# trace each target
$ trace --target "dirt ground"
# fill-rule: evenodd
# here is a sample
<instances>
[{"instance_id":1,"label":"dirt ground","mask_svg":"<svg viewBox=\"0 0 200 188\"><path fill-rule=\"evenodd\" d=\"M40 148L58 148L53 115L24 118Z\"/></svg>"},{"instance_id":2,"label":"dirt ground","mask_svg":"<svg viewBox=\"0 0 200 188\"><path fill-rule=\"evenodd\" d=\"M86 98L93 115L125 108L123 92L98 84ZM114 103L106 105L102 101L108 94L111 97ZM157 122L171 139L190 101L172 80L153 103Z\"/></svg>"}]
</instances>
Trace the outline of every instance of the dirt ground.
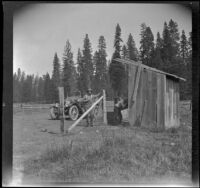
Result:
<instances>
[{"instance_id":1,"label":"dirt ground","mask_svg":"<svg viewBox=\"0 0 200 188\"><path fill-rule=\"evenodd\" d=\"M83 145L87 143L92 143L94 148L96 143L97 145L102 139L102 134L114 133L114 134L123 136L124 135L134 136L137 141L142 141L142 143L148 142L152 142L154 144L163 144L162 147L165 147L164 144L168 145L172 142L166 135L168 133L160 133L150 132L147 130L137 127L131 128L125 124L124 125L114 126L104 125L100 120L104 119L100 119L96 122L94 127L85 127L86 121L84 120L68 134L64 135L64 136L60 134L60 120L51 120L49 116L49 109L24 109L14 108L13 121L13 184L19 184L24 183L21 181L27 182L31 179L37 181L38 177L29 175L27 181L25 178L25 174L23 174L24 164L25 161L30 158L34 158L37 159L51 144L60 143L67 143L73 140L73 146L78 145ZM188 134L191 134L192 125L191 122L191 110L189 110L188 105L183 104L180 109L181 109L181 125L184 126L184 130L187 130ZM191 174L186 173L182 173L181 176L175 177L172 178L171 182L191 183ZM67 120L65 122L65 131L71 124L72 126L73 121ZM165 181L164 176L160 181L161 183ZM154 183L159 180L152 180L152 178L149 182L153 181ZM165 142L166 138L168 138L167 142ZM168 183L171 181L167 179Z\"/></svg>"}]
</instances>

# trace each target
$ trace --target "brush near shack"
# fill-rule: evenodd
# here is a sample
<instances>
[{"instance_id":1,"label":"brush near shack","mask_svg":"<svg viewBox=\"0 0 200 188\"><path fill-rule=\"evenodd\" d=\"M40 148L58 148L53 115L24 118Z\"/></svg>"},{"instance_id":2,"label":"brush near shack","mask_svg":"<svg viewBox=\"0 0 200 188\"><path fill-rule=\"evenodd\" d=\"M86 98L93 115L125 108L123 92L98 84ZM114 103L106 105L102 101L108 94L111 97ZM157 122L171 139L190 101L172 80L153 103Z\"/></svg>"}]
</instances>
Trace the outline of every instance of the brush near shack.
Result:
<instances>
[{"instance_id":1,"label":"brush near shack","mask_svg":"<svg viewBox=\"0 0 200 188\"><path fill-rule=\"evenodd\" d=\"M136 62L128 59L114 59L113 61L125 64L128 69L128 119L130 126L138 126L156 129L159 130L163 130L174 127L180 127L180 115L179 110L180 94L179 85L180 81L186 81L185 79L172 74L167 73L151 67L145 65L140 62Z\"/></svg>"}]
</instances>

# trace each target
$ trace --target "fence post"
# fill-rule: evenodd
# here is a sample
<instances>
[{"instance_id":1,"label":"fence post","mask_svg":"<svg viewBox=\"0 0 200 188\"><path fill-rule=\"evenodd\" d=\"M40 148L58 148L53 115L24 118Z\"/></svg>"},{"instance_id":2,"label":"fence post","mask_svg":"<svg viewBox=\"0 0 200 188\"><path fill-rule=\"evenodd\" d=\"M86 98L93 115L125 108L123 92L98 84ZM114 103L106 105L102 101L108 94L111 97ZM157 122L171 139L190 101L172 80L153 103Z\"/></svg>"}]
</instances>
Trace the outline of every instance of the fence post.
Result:
<instances>
[{"instance_id":1,"label":"fence post","mask_svg":"<svg viewBox=\"0 0 200 188\"><path fill-rule=\"evenodd\" d=\"M62 87L58 87L59 93L59 100L60 106L59 110L60 120L60 129L61 133L64 133L64 88Z\"/></svg>"},{"instance_id":2,"label":"fence post","mask_svg":"<svg viewBox=\"0 0 200 188\"><path fill-rule=\"evenodd\" d=\"M107 115L106 102L106 94L104 89L103 91L103 114L104 122L107 126Z\"/></svg>"}]
</instances>

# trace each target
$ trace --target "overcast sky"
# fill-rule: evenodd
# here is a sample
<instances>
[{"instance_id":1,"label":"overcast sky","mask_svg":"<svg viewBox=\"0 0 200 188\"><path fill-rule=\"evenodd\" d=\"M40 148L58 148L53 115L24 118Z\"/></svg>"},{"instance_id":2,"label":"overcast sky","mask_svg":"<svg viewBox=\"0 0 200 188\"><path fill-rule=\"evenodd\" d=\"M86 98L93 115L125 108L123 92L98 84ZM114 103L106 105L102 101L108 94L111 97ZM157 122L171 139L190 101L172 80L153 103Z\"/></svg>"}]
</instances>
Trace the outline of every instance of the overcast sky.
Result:
<instances>
[{"instance_id":1,"label":"overcast sky","mask_svg":"<svg viewBox=\"0 0 200 188\"><path fill-rule=\"evenodd\" d=\"M40 76L48 72L52 75L52 61L56 51L61 62L66 41L69 40L72 46L73 55L76 62L78 48L83 49L83 42L86 32L89 36L89 38L92 45L93 53L97 48L99 36L102 35L105 37L107 48L108 60L111 57L114 50L113 45L115 29L118 22L122 31L122 39L126 44L129 33L131 33L136 43L136 46L139 51L140 42L140 26L143 21L146 25L151 27L155 40L157 31L162 34L164 22L168 23L171 18L178 23L179 32L185 30L187 36L192 30L192 12L184 7L184 6L172 4L138 4L134 3L128 4L115 4L107 3L101 4L97 3L89 4L74 4L64 3L60 4L46 3L42 3L26 7L14 15L13 36L14 34L13 43L14 52L13 63L13 69L14 73L19 67L28 74L39 74Z\"/></svg>"}]
</instances>

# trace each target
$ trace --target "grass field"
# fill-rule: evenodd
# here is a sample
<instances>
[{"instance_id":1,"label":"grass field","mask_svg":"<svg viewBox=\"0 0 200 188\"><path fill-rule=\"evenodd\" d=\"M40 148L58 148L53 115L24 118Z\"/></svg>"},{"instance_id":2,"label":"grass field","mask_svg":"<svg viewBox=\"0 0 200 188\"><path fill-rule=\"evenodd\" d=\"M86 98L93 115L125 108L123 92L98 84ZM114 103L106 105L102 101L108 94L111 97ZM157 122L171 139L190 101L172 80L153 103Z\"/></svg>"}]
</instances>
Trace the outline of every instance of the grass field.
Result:
<instances>
[{"instance_id":1,"label":"grass field","mask_svg":"<svg viewBox=\"0 0 200 188\"><path fill-rule=\"evenodd\" d=\"M22 110L15 107L13 118L13 167L14 179L13 183L24 184L37 184L52 182L83 183L125 184L178 184L191 185L191 154L192 142L191 138L192 122L192 115L188 105L183 103L180 107L181 117L181 126L177 129L172 129L162 132L154 132L144 128L138 127L131 127L125 124L117 126L108 126L104 125L98 121L94 127L85 127L85 120L80 123L71 133L63 136L60 133L58 120L49 120L48 109L30 109ZM72 121L65 121L65 129L71 125Z\"/></svg>"}]
</instances>

